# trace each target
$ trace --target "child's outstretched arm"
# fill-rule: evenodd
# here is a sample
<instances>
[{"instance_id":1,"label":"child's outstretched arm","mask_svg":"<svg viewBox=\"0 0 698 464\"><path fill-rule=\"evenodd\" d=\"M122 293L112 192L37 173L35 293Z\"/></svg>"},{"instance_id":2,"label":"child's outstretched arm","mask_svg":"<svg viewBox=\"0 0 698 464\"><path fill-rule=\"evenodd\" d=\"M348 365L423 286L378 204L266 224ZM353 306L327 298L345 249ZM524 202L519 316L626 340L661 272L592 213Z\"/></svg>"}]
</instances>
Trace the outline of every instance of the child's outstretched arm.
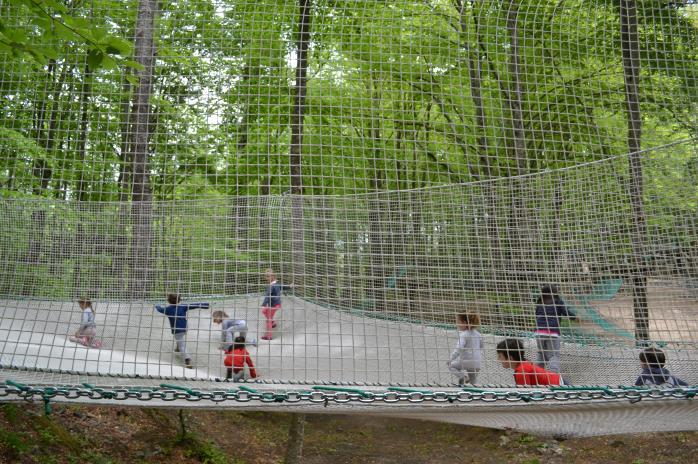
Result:
<instances>
[{"instance_id":1,"label":"child's outstretched arm","mask_svg":"<svg viewBox=\"0 0 698 464\"><path fill-rule=\"evenodd\" d=\"M186 312L187 311L193 309L207 309L210 307L210 303L206 302L203 302L199 303L189 303L181 305L179 306L183 306Z\"/></svg>"},{"instance_id":2,"label":"child's outstretched arm","mask_svg":"<svg viewBox=\"0 0 698 464\"><path fill-rule=\"evenodd\" d=\"M163 314L165 314L166 310L166 307L158 306L160 305L155 305L155 310Z\"/></svg>"}]
</instances>

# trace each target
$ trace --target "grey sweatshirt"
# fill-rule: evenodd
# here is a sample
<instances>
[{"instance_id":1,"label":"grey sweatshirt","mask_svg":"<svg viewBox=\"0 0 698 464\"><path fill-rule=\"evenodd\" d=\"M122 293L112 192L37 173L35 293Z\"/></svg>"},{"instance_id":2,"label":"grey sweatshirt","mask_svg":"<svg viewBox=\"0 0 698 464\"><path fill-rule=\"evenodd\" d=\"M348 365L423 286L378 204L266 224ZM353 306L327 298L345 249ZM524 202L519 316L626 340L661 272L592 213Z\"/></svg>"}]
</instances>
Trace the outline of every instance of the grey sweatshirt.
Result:
<instances>
[{"instance_id":1,"label":"grey sweatshirt","mask_svg":"<svg viewBox=\"0 0 698 464\"><path fill-rule=\"evenodd\" d=\"M450 364L455 367L459 365L459 368L464 370L469 369L480 369L482 364L481 341L481 334L475 329L469 329L471 330L459 331L459 338L456 346L451 355Z\"/></svg>"}]
</instances>

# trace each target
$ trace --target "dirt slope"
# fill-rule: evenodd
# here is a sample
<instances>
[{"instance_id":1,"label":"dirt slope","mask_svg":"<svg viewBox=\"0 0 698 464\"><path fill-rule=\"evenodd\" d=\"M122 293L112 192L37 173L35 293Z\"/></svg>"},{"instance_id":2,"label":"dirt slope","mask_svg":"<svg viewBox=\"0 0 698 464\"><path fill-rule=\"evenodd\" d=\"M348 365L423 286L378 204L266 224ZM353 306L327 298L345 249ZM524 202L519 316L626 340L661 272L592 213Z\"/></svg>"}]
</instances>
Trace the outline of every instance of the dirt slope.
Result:
<instances>
[{"instance_id":1,"label":"dirt slope","mask_svg":"<svg viewBox=\"0 0 698 464\"><path fill-rule=\"evenodd\" d=\"M286 414L254 413L239 413L227 411L185 411L143 408L135 409L55 405L50 416L44 416L42 404L13 403L0 406L0 463L174 463L282 463L290 416ZM469 462L484 463L581 463L600 462L641 464L698 462L698 432L619 436L568 440L563 442L511 432L437 423L356 416L310 415L307 422L304 455L304 464L393 463L397 464ZM187 430L185 437L180 436L182 420Z\"/></svg>"}]
</instances>

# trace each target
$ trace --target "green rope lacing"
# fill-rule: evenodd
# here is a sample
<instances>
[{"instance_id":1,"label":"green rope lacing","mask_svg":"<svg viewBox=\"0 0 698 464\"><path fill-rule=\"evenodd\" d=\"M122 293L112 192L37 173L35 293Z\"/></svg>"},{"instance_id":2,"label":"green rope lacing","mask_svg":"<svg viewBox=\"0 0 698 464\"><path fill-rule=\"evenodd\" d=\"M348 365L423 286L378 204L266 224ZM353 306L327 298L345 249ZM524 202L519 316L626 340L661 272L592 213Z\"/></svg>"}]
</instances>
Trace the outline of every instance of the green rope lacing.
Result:
<instances>
[{"instance_id":1,"label":"green rope lacing","mask_svg":"<svg viewBox=\"0 0 698 464\"><path fill-rule=\"evenodd\" d=\"M633 403L645 398L652 399L693 399L698 393L698 386L669 388L631 387L566 386L535 390L498 388L487 389L466 387L457 390L443 391L402 387L389 387L385 390L375 391L337 386L315 386L310 390L290 390L266 391L243 385L236 388L221 390L198 390L174 384L162 384L158 387L147 388L141 387L105 388L86 383L79 386L65 385L44 387L27 385L7 379L0 387L0 399L12 395L29 400L39 396L44 402L44 410L47 415L51 413L50 400L62 397L73 400L81 398L115 400L137 399L144 401L159 399L165 401L180 399L193 401L208 400L218 403L225 401L247 402L252 401L286 403L298 403L304 401L312 403L339 403L356 402L367 403L378 402L387 403L408 402L412 403L425 401L459 403L478 401L490 402L501 401L539 402L549 400L557 402L568 400L594 400L625 399Z\"/></svg>"}]
</instances>

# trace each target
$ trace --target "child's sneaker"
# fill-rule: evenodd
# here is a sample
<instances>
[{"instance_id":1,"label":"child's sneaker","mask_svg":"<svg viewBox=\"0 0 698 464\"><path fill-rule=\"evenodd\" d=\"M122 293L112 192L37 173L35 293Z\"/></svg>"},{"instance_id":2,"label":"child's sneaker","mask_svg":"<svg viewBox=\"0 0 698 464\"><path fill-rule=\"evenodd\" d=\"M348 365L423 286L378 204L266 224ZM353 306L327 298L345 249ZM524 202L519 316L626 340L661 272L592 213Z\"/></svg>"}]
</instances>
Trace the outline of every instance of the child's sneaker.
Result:
<instances>
[{"instance_id":1,"label":"child's sneaker","mask_svg":"<svg viewBox=\"0 0 698 464\"><path fill-rule=\"evenodd\" d=\"M194 368L192 363L191 359L186 359L185 362L185 367L189 369L193 369Z\"/></svg>"},{"instance_id":2,"label":"child's sneaker","mask_svg":"<svg viewBox=\"0 0 698 464\"><path fill-rule=\"evenodd\" d=\"M266 334L260 338L263 340L268 340L266 341L272 340L272 338L271 334Z\"/></svg>"},{"instance_id":3,"label":"child's sneaker","mask_svg":"<svg viewBox=\"0 0 698 464\"><path fill-rule=\"evenodd\" d=\"M245 343L252 346L257 346L258 342L259 341L255 338Z\"/></svg>"}]
</instances>

